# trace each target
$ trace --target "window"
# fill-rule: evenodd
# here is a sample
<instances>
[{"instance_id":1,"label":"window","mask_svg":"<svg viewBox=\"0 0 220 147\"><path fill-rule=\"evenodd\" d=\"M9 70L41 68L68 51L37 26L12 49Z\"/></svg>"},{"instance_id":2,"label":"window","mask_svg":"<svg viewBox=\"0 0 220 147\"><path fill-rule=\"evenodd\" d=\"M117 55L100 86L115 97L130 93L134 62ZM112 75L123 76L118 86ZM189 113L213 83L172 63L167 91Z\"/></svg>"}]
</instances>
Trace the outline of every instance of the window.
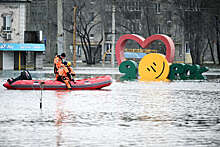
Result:
<instances>
[{"instance_id":1,"label":"window","mask_svg":"<svg viewBox=\"0 0 220 147\"><path fill-rule=\"evenodd\" d=\"M130 10L128 8L128 4L130 3L126 2L125 3L125 10Z\"/></svg>"},{"instance_id":2,"label":"window","mask_svg":"<svg viewBox=\"0 0 220 147\"><path fill-rule=\"evenodd\" d=\"M90 39L94 39L94 34L90 34Z\"/></svg>"},{"instance_id":3,"label":"window","mask_svg":"<svg viewBox=\"0 0 220 147\"><path fill-rule=\"evenodd\" d=\"M158 24L157 27L157 32L159 35L161 31L160 28L160 24Z\"/></svg>"},{"instance_id":4,"label":"window","mask_svg":"<svg viewBox=\"0 0 220 147\"><path fill-rule=\"evenodd\" d=\"M167 14L167 19L168 21L172 21L172 11L168 11Z\"/></svg>"},{"instance_id":5,"label":"window","mask_svg":"<svg viewBox=\"0 0 220 147\"><path fill-rule=\"evenodd\" d=\"M90 12L89 15L91 23L92 22L96 21L95 20L95 13L94 12Z\"/></svg>"},{"instance_id":6,"label":"window","mask_svg":"<svg viewBox=\"0 0 220 147\"><path fill-rule=\"evenodd\" d=\"M90 12L90 14L89 12L90 18L94 18L95 17L95 13L94 12Z\"/></svg>"},{"instance_id":7,"label":"window","mask_svg":"<svg viewBox=\"0 0 220 147\"><path fill-rule=\"evenodd\" d=\"M3 17L3 31L11 31L11 15L6 15L4 16Z\"/></svg>"},{"instance_id":8,"label":"window","mask_svg":"<svg viewBox=\"0 0 220 147\"><path fill-rule=\"evenodd\" d=\"M185 43L185 53L190 53L189 42L187 40Z\"/></svg>"},{"instance_id":9,"label":"window","mask_svg":"<svg viewBox=\"0 0 220 147\"><path fill-rule=\"evenodd\" d=\"M135 2L130 2L130 9L131 11L135 10Z\"/></svg>"},{"instance_id":10,"label":"window","mask_svg":"<svg viewBox=\"0 0 220 147\"><path fill-rule=\"evenodd\" d=\"M81 50L80 46L77 46L77 54L76 52L77 56L81 57Z\"/></svg>"},{"instance_id":11,"label":"window","mask_svg":"<svg viewBox=\"0 0 220 147\"><path fill-rule=\"evenodd\" d=\"M110 43L106 43L105 46L106 51L109 53L110 53L112 44Z\"/></svg>"},{"instance_id":12,"label":"window","mask_svg":"<svg viewBox=\"0 0 220 147\"><path fill-rule=\"evenodd\" d=\"M133 31L138 32L140 31L140 27L139 24L141 23L138 22L134 24L134 28L135 30Z\"/></svg>"},{"instance_id":13,"label":"window","mask_svg":"<svg viewBox=\"0 0 220 147\"><path fill-rule=\"evenodd\" d=\"M139 2L135 2L135 10L140 10L140 7Z\"/></svg>"},{"instance_id":14,"label":"window","mask_svg":"<svg viewBox=\"0 0 220 147\"><path fill-rule=\"evenodd\" d=\"M136 11L135 14L135 19L141 19L141 11Z\"/></svg>"},{"instance_id":15,"label":"window","mask_svg":"<svg viewBox=\"0 0 220 147\"><path fill-rule=\"evenodd\" d=\"M92 5L96 4L95 3L95 0L91 0L90 3Z\"/></svg>"},{"instance_id":16,"label":"window","mask_svg":"<svg viewBox=\"0 0 220 147\"><path fill-rule=\"evenodd\" d=\"M160 3L156 3L156 14L160 14Z\"/></svg>"}]
</instances>

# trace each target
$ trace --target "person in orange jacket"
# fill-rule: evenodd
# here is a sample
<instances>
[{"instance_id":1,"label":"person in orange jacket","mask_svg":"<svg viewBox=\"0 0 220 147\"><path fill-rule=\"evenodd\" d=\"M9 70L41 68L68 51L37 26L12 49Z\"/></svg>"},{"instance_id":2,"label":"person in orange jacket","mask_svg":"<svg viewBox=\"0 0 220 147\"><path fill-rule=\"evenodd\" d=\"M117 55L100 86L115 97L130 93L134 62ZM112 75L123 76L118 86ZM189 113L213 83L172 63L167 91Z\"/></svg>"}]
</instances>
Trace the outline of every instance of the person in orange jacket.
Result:
<instances>
[{"instance_id":1,"label":"person in orange jacket","mask_svg":"<svg viewBox=\"0 0 220 147\"><path fill-rule=\"evenodd\" d=\"M60 55L56 55L54 58L54 68L55 80L57 80L59 75L58 72L58 71L61 66L65 66L63 64L64 61L63 60L65 59L66 55L67 54L63 53Z\"/></svg>"},{"instance_id":2,"label":"person in orange jacket","mask_svg":"<svg viewBox=\"0 0 220 147\"><path fill-rule=\"evenodd\" d=\"M64 62L64 65L66 66L61 66L58 71L59 76L58 79L60 81L64 82L69 90L70 88L71 90L71 86L70 81L74 81L75 80L71 77L75 75L75 73L70 66L71 64L71 62Z\"/></svg>"}]
</instances>

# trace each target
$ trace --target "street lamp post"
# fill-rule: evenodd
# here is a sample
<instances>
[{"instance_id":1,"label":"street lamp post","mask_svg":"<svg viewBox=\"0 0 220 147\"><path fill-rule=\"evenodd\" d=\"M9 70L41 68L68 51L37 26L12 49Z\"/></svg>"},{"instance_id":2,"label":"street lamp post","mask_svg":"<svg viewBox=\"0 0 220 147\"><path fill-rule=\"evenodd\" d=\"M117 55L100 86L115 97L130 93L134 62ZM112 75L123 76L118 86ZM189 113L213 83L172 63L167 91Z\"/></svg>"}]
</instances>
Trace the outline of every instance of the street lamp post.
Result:
<instances>
[{"instance_id":1,"label":"street lamp post","mask_svg":"<svg viewBox=\"0 0 220 147\"><path fill-rule=\"evenodd\" d=\"M216 36L217 42L216 40L217 51L218 57L217 55L219 62L220 65L220 51L219 38L219 34L218 21L218 16L215 16L216 22Z\"/></svg>"},{"instance_id":2,"label":"street lamp post","mask_svg":"<svg viewBox=\"0 0 220 147\"><path fill-rule=\"evenodd\" d=\"M73 28L73 66L76 67L76 12L77 8L78 7L74 6L74 10L73 19L74 23Z\"/></svg>"},{"instance_id":3,"label":"street lamp post","mask_svg":"<svg viewBox=\"0 0 220 147\"><path fill-rule=\"evenodd\" d=\"M63 33L63 9L62 0L57 0L57 53L60 54L63 52L64 52L63 45L63 39L64 41L63 36L64 38Z\"/></svg>"},{"instance_id":4,"label":"street lamp post","mask_svg":"<svg viewBox=\"0 0 220 147\"><path fill-rule=\"evenodd\" d=\"M112 44L111 55L111 59L112 67L114 67L115 63L115 10L116 12L115 0L113 0L112 7Z\"/></svg>"}]
</instances>

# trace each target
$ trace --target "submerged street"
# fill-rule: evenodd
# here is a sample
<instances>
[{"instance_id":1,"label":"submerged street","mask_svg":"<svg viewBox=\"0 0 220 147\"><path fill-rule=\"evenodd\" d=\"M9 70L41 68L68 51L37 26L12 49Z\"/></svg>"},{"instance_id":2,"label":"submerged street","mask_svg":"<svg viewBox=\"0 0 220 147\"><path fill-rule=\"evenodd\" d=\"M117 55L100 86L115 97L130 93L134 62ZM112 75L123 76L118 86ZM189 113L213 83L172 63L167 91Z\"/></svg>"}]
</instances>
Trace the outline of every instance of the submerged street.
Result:
<instances>
[{"instance_id":1,"label":"submerged street","mask_svg":"<svg viewBox=\"0 0 220 147\"><path fill-rule=\"evenodd\" d=\"M0 122L0 147L220 147L220 10L220 0L125 0L0 0Z\"/></svg>"},{"instance_id":2,"label":"submerged street","mask_svg":"<svg viewBox=\"0 0 220 147\"><path fill-rule=\"evenodd\" d=\"M0 88L0 99L1 103L0 108L0 146L98 146L194 146L220 146L220 93L218 80L202 81L154 82L145 83L136 81L130 82L118 82L120 76L115 70L110 74L113 78L113 84L101 90L65 91L58 91L22 90L8 90L2 86ZM34 79L53 79L53 74L46 71L30 71ZM19 75L20 71L6 71L1 71L0 76L1 86L9 77L14 77ZM101 72L97 70L92 74L87 75L83 74L77 75L78 79L105 74L104 70ZM42 98L42 109L40 109L40 98ZM87 70L87 73L92 72Z\"/></svg>"}]
</instances>

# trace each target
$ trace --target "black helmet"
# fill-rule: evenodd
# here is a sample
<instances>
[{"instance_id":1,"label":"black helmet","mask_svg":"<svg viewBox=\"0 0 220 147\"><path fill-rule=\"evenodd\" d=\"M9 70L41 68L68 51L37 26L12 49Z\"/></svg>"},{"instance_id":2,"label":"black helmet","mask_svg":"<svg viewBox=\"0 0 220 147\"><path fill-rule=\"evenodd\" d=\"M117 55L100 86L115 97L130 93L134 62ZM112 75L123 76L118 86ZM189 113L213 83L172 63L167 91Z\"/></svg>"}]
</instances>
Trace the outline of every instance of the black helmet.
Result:
<instances>
[{"instance_id":1,"label":"black helmet","mask_svg":"<svg viewBox=\"0 0 220 147\"><path fill-rule=\"evenodd\" d=\"M64 53L61 54L62 57L66 57L66 54Z\"/></svg>"}]
</instances>

